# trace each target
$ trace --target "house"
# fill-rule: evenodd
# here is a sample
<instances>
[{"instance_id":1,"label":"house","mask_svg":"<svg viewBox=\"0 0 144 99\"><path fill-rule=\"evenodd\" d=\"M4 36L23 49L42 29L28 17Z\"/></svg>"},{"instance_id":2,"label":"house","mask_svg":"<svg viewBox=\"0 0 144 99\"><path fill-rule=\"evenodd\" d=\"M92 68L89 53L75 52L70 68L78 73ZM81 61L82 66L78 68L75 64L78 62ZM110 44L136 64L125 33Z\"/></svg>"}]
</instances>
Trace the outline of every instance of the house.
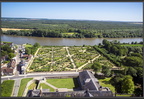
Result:
<instances>
[{"instance_id":1,"label":"house","mask_svg":"<svg viewBox=\"0 0 144 99\"><path fill-rule=\"evenodd\" d=\"M21 75L22 74L24 73L25 65L25 60L21 60L21 62L19 63L17 68Z\"/></svg>"},{"instance_id":2,"label":"house","mask_svg":"<svg viewBox=\"0 0 144 99\"><path fill-rule=\"evenodd\" d=\"M7 66L9 68L10 68L14 69L16 65L16 60L15 59L11 59Z\"/></svg>"},{"instance_id":3,"label":"house","mask_svg":"<svg viewBox=\"0 0 144 99\"><path fill-rule=\"evenodd\" d=\"M14 70L10 68L6 67L2 67L1 70L1 75L12 75Z\"/></svg>"},{"instance_id":4,"label":"house","mask_svg":"<svg viewBox=\"0 0 144 99\"><path fill-rule=\"evenodd\" d=\"M8 58L8 55L4 55L6 56L1 56L1 64L4 60L5 62Z\"/></svg>"},{"instance_id":5,"label":"house","mask_svg":"<svg viewBox=\"0 0 144 99\"><path fill-rule=\"evenodd\" d=\"M2 67L1 70L1 75L8 75L11 74L9 75L15 74L16 70L16 60L15 59L11 59L9 63L8 63L6 67Z\"/></svg>"}]
</instances>

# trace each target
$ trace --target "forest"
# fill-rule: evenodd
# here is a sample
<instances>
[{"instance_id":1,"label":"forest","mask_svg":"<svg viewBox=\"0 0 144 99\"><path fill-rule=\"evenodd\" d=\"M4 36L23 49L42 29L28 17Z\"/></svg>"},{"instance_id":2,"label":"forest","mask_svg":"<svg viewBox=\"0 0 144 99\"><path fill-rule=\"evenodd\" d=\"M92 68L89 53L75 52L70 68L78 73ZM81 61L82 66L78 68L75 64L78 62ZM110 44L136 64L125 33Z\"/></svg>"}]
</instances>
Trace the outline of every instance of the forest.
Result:
<instances>
[{"instance_id":1,"label":"forest","mask_svg":"<svg viewBox=\"0 0 144 99\"><path fill-rule=\"evenodd\" d=\"M109 74L108 76L109 78L111 73L111 78L110 83L115 87L115 91L118 93L125 93L132 94L135 96L143 96L142 90L143 90L143 54L143 50L142 46L139 46L141 43L141 45L144 43L142 42L138 42L140 43L134 42L131 43L133 44L123 44L117 41L116 40L111 42L104 39L102 43L97 46L98 45L93 46L95 49L97 51L107 58L109 60L115 64L117 66L124 69L118 70L112 70L110 74L110 72L108 68L106 69L104 69L105 71L101 71L107 74ZM98 72L98 70L102 69L103 70L103 68L99 63L94 63L92 66L92 68ZM133 46L134 45L136 46Z\"/></svg>"},{"instance_id":2,"label":"forest","mask_svg":"<svg viewBox=\"0 0 144 99\"><path fill-rule=\"evenodd\" d=\"M137 24L133 22L125 22L107 21L97 21L79 20L65 20L47 19L39 19L21 18L3 18L1 19L2 25L1 23L2 28L6 28L25 29L30 29L28 30L19 30L21 31L11 30L3 31L3 34L10 35L27 36L46 37L69 38L110 38L129 38L138 37L142 37L142 23L139 23Z\"/></svg>"}]
</instances>

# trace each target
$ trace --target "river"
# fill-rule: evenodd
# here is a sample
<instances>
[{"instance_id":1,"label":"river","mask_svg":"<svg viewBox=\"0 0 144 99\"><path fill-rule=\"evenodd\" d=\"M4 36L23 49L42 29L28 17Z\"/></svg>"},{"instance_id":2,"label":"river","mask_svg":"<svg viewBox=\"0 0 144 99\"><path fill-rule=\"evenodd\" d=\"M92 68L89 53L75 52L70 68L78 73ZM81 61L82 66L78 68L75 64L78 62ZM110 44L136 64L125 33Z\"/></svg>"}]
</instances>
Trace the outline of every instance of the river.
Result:
<instances>
[{"instance_id":1,"label":"river","mask_svg":"<svg viewBox=\"0 0 144 99\"><path fill-rule=\"evenodd\" d=\"M121 42L122 43L126 43L137 42L135 41L139 42L143 41L143 38L80 38L82 39L78 38L56 38L40 37L35 37L21 36L5 35L1 35L1 41L14 42L12 43L18 44L22 44L26 43L33 44L36 42L37 42L41 45L47 45L62 46L72 46L76 45L74 46L89 45L98 45L100 42L101 44L103 39L108 39L106 40L111 41L116 40Z\"/></svg>"}]
</instances>

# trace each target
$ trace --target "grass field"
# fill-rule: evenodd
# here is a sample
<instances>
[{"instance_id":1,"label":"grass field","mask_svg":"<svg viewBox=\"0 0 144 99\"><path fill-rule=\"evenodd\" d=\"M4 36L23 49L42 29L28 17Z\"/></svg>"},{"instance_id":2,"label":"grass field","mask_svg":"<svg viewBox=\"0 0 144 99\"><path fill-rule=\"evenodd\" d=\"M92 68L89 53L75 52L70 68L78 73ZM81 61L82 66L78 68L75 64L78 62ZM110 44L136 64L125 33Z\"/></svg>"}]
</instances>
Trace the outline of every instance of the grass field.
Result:
<instances>
[{"instance_id":1,"label":"grass field","mask_svg":"<svg viewBox=\"0 0 144 99\"><path fill-rule=\"evenodd\" d=\"M121 44L121 46L138 46L142 47L144 45L142 44Z\"/></svg>"},{"instance_id":2,"label":"grass field","mask_svg":"<svg viewBox=\"0 0 144 99\"><path fill-rule=\"evenodd\" d=\"M7 80L3 81L3 83L1 85L1 96L4 97L11 97L12 92L14 84L14 80Z\"/></svg>"},{"instance_id":3,"label":"grass field","mask_svg":"<svg viewBox=\"0 0 144 99\"><path fill-rule=\"evenodd\" d=\"M26 47L32 47L34 45L28 44L23 45Z\"/></svg>"},{"instance_id":4,"label":"grass field","mask_svg":"<svg viewBox=\"0 0 144 99\"><path fill-rule=\"evenodd\" d=\"M22 79L21 82L18 94L18 96L22 96L23 93L26 86L29 81L33 79L34 78L24 78L26 79Z\"/></svg>"},{"instance_id":5,"label":"grass field","mask_svg":"<svg viewBox=\"0 0 144 99\"><path fill-rule=\"evenodd\" d=\"M75 80L74 82L73 78L66 78L64 79L47 79L47 82L53 85L58 88L66 88L71 89L75 88Z\"/></svg>"},{"instance_id":6,"label":"grass field","mask_svg":"<svg viewBox=\"0 0 144 99\"><path fill-rule=\"evenodd\" d=\"M28 88L28 90L32 90L37 87L35 86L37 85L35 82L31 84Z\"/></svg>"},{"instance_id":7,"label":"grass field","mask_svg":"<svg viewBox=\"0 0 144 99\"><path fill-rule=\"evenodd\" d=\"M1 28L3 32L4 31L13 30L17 31L22 30L30 30L28 29L22 29L10 28Z\"/></svg>"},{"instance_id":8,"label":"grass field","mask_svg":"<svg viewBox=\"0 0 144 99\"><path fill-rule=\"evenodd\" d=\"M114 86L112 86L109 82L109 80L112 78L107 78L103 79L99 79L99 82L101 86L110 88L110 90L114 93L115 93L115 89Z\"/></svg>"},{"instance_id":9,"label":"grass field","mask_svg":"<svg viewBox=\"0 0 144 99\"><path fill-rule=\"evenodd\" d=\"M116 96L123 97L131 97L131 95L126 95L128 94L122 95L124 94L119 95L121 94L116 94Z\"/></svg>"},{"instance_id":10,"label":"grass field","mask_svg":"<svg viewBox=\"0 0 144 99\"><path fill-rule=\"evenodd\" d=\"M73 32L68 32L66 33L61 33L64 34L71 34L71 35L75 33Z\"/></svg>"},{"instance_id":11,"label":"grass field","mask_svg":"<svg viewBox=\"0 0 144 99\"><path fill-rule=\"evenodd\" d=\"M55 92L55 90L49 86L43 83L40 83L38 90L39 89L42 87L42 89L49 89L51 93L52 92Z\"/></svg>"}]
</instances>

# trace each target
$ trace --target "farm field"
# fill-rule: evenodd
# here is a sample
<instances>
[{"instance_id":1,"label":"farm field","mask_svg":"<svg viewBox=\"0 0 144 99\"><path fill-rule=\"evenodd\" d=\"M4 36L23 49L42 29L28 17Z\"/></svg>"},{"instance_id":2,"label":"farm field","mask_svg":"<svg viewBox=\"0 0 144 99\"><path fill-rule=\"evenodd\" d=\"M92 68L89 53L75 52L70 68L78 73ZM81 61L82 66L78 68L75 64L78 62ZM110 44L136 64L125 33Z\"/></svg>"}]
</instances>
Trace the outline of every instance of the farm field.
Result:
<instances>
[{"instance_id":1,"label":"farm field","mask_svg":"<svg viewBox=\"0 0 144 99\"><path fill-rule=\"evenodd\" d=\"M1 28L3 32L4 31L13 30L17 31L24 30L31 30L29 29L22 29L10 28Z\"/></svg>"},{"instance_id":2,"label":"farm field","mask_svg":"<svg viewBox=\"0 0 144 99\"><path fill-rule=\"evenodd\" d=\"M94 47L86 46L88 47L76 46L71 47L55 46L56 47L48 46L42 46L44 47L40 48L36 56L35 57L33 62L31 66L30 67L28 72L47 72L58 71L67 71L76 70L81 67L86 67L87 65L92 63L95 59L99 57L99 53L92 48Z\"/></svg>"}]
</instances>

